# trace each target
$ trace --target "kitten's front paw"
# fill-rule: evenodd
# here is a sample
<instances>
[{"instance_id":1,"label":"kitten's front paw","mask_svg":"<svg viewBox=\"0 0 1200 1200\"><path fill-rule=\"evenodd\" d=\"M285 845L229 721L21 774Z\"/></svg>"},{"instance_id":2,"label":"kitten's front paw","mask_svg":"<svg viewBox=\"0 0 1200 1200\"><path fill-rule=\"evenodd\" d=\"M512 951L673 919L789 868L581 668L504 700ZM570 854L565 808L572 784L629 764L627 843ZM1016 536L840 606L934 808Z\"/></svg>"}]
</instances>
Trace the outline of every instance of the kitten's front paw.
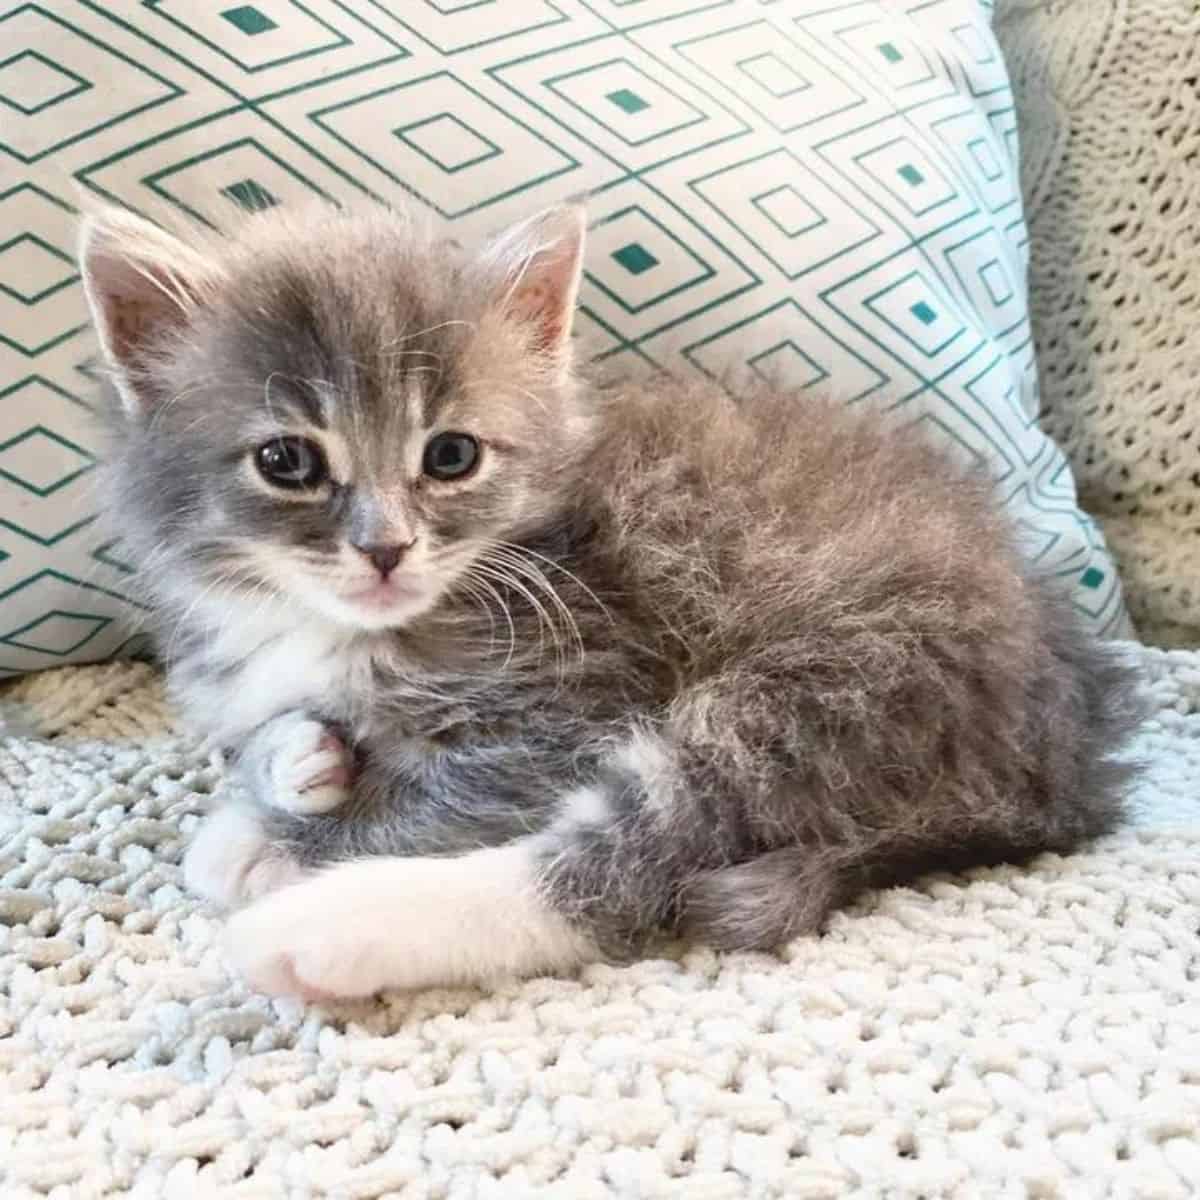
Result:
<instances>
[{"instance_id":1,"label":"kitten's front paw","mask_svg":"<svg viewBox=\"0 0 1200 1200\"><path fill-rule=\"evenodd\" d=\"M308 815L329 812L347 800L352 779L351 754L341 739L325 725L300 712L285 714L271 722L260 735L267 740L269 794L262 799L290 813Z\"/></svg>"},{"instance_id":2,"label":"kitten's front paw","mask_svg":"<svg viewBox=\"0 0 1200 1200\"><path fill-rule=\"evenodd\" d=\"M343 885L345 867L324 870L295 887L285 887L231 916L224 936L226 956L253 989L269 995L294 995L311 1002L367 997L389 986L404 986L407 980L394 978L392 962L399 937L394 926L374 912L368 896Z\"/></svg>"},{"instance_id":3,"label":"kitten's front paw","mask_svg":"<svg viewBox=\"0 0 1200 1200\"><path fill-rule=\"evenodd\" d=\"M594 942L547 903L537 884L544 845L535 838L450 857L363 859L332 866L271 894L233 915L227 926L226 953L254 989L273 994L298 994L310 999L369 996L381 990L487 984L503 979L574 968L598 955Z\"/></svg>"},{"instance_id":4,"label":"kitten's front paw","mask_svg":"<svg viewBox=\"0 0 1200 1200\"><path fill-rule=\"evenodd\" d=\"M269 843L254 812L243 805L230 804L212 813L203 824L187 848L183 862L184 880L188 890L223 907L236 907L301 879L303 875L301 868Z\"/></svg>"}]
</instances>

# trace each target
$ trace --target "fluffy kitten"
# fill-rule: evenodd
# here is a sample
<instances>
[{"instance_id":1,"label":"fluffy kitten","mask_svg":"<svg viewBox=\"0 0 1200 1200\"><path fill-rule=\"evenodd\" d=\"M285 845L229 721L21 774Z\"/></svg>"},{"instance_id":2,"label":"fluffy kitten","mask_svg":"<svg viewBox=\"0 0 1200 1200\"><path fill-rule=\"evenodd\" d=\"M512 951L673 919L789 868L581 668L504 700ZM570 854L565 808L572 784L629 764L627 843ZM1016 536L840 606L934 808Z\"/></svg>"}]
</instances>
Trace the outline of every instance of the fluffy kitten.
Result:
<instances>
[{"instance_id":1,"label":"fluffy kitten","mask_svg":"<svg viewBox=\"0 0 1200 1200\"><path fill-rule=\"evenodd\" d=\"M662 381L601 392L573 371L569 333L581 268L584 214L566 206L534 217L472 255L429 239L400 214L259 214L230 240L169 235L124 212L89 219L80 251L87 290L120 399L108 479L113 520L144 571L174 698L237 760L250 798L214 813L187 855L191 886L232 907L228 951L252 983L266 990L338 995L567 969L586 960L635 954L655 933L683 931L723 948L768 947L807 931L858 890L921 870L1068 850L1118 821L1127 769L1115 760L1139 714L1130 672L1023 563L986 483L956 470L912 432L886 432L806 393L729 397L717 386Z\"/></svg>"}]
</instances>

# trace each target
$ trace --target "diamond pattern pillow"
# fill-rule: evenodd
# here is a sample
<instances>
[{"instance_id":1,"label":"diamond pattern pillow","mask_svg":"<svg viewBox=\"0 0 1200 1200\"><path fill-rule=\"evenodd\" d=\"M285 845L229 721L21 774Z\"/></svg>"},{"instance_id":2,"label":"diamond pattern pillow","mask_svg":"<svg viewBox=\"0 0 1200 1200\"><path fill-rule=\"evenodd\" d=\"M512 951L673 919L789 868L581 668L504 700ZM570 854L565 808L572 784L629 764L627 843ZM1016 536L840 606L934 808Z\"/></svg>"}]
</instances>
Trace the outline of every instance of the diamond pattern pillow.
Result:
<instances>
[{"instance_id":1,"label":"diamond pattern pillow","mask_svg":"<svg viewBox=\"0 0 1200 1200\"><path fill-rule=\"evenodd\" d=\"M830 387L889 418L923 422L963 455L987 460L1035 558L1062 578L1097 630L1125 630L1120 588L1098 530L1079 509L1064 457L1036 427L1037 383L1025 299L1026 236L1017 184L1015 112L985 0L364 0L259 0L199 5L183 0L79 0L73 4L6 6L0 19L0 518L0 673L102 657L128 647L135 614L125 595L130 567L99 527L87 491L96 443L88 425L90 333L71 253L77 190L146 211L168 204L220 227L244 209L311 198L416 197L464 242L568 194L590 191L593 223L578 331L614 372L652 369L782 378L800 388Z\"/></svg>"}]
</instances>

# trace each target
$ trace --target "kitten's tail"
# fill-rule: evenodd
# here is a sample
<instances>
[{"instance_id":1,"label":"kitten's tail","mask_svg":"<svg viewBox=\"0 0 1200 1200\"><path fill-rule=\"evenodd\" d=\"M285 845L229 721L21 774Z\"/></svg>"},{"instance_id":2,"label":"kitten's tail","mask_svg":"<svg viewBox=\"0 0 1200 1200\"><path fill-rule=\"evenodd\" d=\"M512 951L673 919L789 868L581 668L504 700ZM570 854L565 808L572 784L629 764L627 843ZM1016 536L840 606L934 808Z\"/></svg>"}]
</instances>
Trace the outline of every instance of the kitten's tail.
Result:
<instances>
[{"instance_id":1,"label":"kitten's tail","mask_svg":"<svg viewBox=\"0 0 1200 1200\"><path fill-rule=\"evenodd\" d=\"M854 891L849 880L835 865L803 846L789 846L764 853L752 860L701 874L685 887L681 905L681 931L721 950L761 949L778 946L795 937L817 931L829 912L846 902Z\"/></svg>"}]
</instances>

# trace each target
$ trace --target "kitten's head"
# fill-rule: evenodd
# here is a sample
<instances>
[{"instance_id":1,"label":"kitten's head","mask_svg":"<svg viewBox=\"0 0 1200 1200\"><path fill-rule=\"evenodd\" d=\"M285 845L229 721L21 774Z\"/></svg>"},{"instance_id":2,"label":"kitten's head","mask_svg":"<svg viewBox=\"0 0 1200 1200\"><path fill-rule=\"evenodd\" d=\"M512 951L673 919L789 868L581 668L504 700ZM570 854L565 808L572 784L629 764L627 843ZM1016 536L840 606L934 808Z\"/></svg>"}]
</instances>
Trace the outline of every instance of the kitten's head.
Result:
<instances>
[{"instance_id":1,"label":"kitten's head","mask_svg":"<svg viewBox=\"0 0 1200 1200\"><path fill-rule=\"evenodd\" d=\"M471 255L430 236L405 216L382 211L351 216L331 209L299 215L259 214L230 238L171 234L119 210L87 219L81 238L81 264L93 316L118 395L116 443L108 472L115 518L135 554L150 565L160 598L257 602L273 597L352 628L401 626L433 607L451 586L483 571L498 542L520 537L549 518L588 439L591 423L572 379L569 333L579 279L584 225L582 209L564 205L516 226Z\"/></svg>"}]
</instances>

